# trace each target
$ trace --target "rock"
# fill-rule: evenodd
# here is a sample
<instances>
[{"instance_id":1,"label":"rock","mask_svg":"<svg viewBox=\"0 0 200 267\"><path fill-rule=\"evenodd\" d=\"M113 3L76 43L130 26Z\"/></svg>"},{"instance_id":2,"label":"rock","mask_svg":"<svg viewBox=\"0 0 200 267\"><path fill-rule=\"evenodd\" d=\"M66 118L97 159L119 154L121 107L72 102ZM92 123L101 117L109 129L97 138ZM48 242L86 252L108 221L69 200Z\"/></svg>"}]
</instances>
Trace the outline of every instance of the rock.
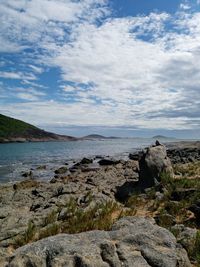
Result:
<instances>
[{"instance_id":1,"label":"rock","mask_svg":"<svg viewBox=\"0 0 200 267\"><path fill-rule=\"evenodd\" d=\"M63 186L59 186L56 190L54 194L53 193L53 197L58 197L63 194L63 190L64 190Z\"/></svg>"},{"instance_id":2,"label":"rock","mask_svg":"<svg viewBox=\"0 0 200 267\"><path fill-rule=\"evenodd\" d=\"M65 219L69 218L69 212L68 208L63 208L60 212L58 216L58 220L67 220Z\"/></svg>"},{"instance_id":3,"label":"rock","mask_svg":"<svg viewBox=\"0 0 200 267\"><path fill-rule=\"evenodd\" d=\"M82 164L89 164L93 163L93 160L92 159L84 158L79 162Z\"/></svg>"},{"instance_id":4,"label":"rock","mask_svg":"<svg viewBox=\"0 0 200 267\"><path fill-rule=\"evenodd\" d=\"M165 197L164 193L162 193L158 191L158 192L155 193L155 199L158 201L162 201Z\"/></svg>"},{"instance_id":5,"label":"rock","mask_svg":"<svg viewBox=\"0 0 200 267\"><path fill-rule=\"evenodd\" d=\"M195 249L195 244L197 232L197 229L193 228L186 227L182 224L177 224L172 227L171 230L176 236L177 242L178 242L188 251L193 251L194 247Z\"/></svg>"},{"instance_id":6,"label":"rock","mask_svg":"<svg viewBox=\"0 0 200 267\"><path fill-rule=\"evenodd\" d=\"M189 209L189 210L193 212L196 218L197 223L200 225L200 200L197 201L190 206Z\"/></svg>"},{"instance_id":7,"label":"rock","mask_svg":"<svg viewBox=\"0 0 200 267\"><path fill-rule=\"evenodd\" d=\"M58 168L60 169L55 170L55 174L63 174L67 172L68 170L68 168L63 166L63 167Z\"/></svg>"},{"instance_id":8,"label":"rock","mask_svg":"<svg viewBox=\"0 0 200 267\"><path fill-rule=\"evenodd\" d=\"M25 178L32 178L33 174L32 171L28 171L30 172L26 172L21 175Z\"/></svg>"},{"instance_id":9,"label":"rock","mask_svg":"<svg viewBox=\"0 0 200 267\"><path fill-rule=\"evenodd\" d=\"M30 211L34 211L34 212L38 210L42 205L41 203L33 203L30 208Z\"/></svg>"},{"instance_id":10,"label":"rock","mask_svg":"<svg viewBox=\"0 0 200 267\"><path fill-rule=\"evenodd\" d=\"M121 162L118 160L106 159L102 159L98 162L100 166L104 166L115 165Z\"/></svg>"},{"instance_id":11,"label":"rock","mask_svg":"<svg viewBox=\"0 0 200 267\"><path fill-rule=\"evenodd\" d=\"M161 180L161 176L164 172L167 175L173 176L173 171L170 159L167 156L167 154L165 146L161 145L157 145L157 146L148 147L145 153L144 151L139 161L139 186L143 189L150 187L153 187L156 183L157 182Z\"/></svg>"},{"instance_id":12,"label":"rock","mask_svg":"<svg viewBox=\"0 0 200 267\"><path fill-rule=\"evenodd\" d=\"M121 186L116 187L116 190L115 197L118 201L122 202L126 202L126 201L132 194L137 192L138 182L131 181L127 181Z\"/></svg>"},{"instance_id":13,"label":"rock","mask_svg":"<svg viewBox=\"0 0 200 267\"><path fill-rule=\"evenodd\" d=\"M50 182L51 183L56 183L58 178L54 176L55 177L51 179Z\"/></svg>"},{"instance_id":14,"label":"rock","mask_svg":"<svg viewBox=\"0 0 200 267\"><path fill-rule=\"evenodd\" d=\"M35 169L40 170L46 170L47 166L46 168L46 165L43 165L39 166Z\"/></svg>"},{"instance_id":15,"label":"rock","mask_svg":"<svg viewBox=\"0 0 200 267\"><path fill-rule=\"evenodd\" d=\"M172 200L176 201L180 201L184 199L192 196L198 189L194 188L176 188L176 190L172 192L171 197Z\"/></svg>"},{"instance_id":16,"label":"rock","mask_svg":"<svg viewBox=\"0 0 200 267\"><path fill-rule=\"evenodd\" d=\"M8 259L9 263L6 267L25 267L29 266L40 267L44 266L59 267L63 266L74 267L109 267L107 266L119 267L123 266L128 267L177 267L175 266L187 267L191 266L185 250L177 245L175 237L167 230L156 225L153 219L134 217L127 217L120 220L114 224L112 231L108 232L102 231L92 231L73 235L65 234L61 234L40 240L40 241L27 245L16 250L14 254Z\"/></svg>"},{"instance_id":17,"label":"rock","mask_svg":"<svg viewBox=\"0 0 200 267\"><path fill-rule=\"evenodd\" d=\"M129 155L129 159L132 160L138 161L139 159L139 154L137 153L130 153Z\"/></svg>"},{"instance_id":18,"label":"rock","mask_svg":"<svg viewBox=\"0 0 200 267\"><path fill-rule=\"evenodd\" d=\"M160 146L161 144L157 139L155 143L156 146Z\"/></svg>"},{"instance_id":19,"label":"rock","mask_svg":"<svg viewBox=\"0 0 200 267\"><path fill-rule=\"evenodd\" d=\"M182 163L184 164L189 162L193 162L199 160L200 160L200 146L197 144L196 148L191 145L190 144L188 148L187 145L187 144L181 146L181 144L177 143L176 147L169 148L167 151L168 156L171 160L173 164Z\"/></svg>"},{"instance_id":20,"label":"rock","mask_svg":"<svg viewBox=\"0 0 200 267\"><path fill-rule=\"evenodd\" d=\"M159 225L163 225L162 226L167 228L172 226L176 224L176 222L175 218L171 215L167 213L158 215L155 217L154 218L157 224L158 223Z\"/></svg>"}]
</instances>

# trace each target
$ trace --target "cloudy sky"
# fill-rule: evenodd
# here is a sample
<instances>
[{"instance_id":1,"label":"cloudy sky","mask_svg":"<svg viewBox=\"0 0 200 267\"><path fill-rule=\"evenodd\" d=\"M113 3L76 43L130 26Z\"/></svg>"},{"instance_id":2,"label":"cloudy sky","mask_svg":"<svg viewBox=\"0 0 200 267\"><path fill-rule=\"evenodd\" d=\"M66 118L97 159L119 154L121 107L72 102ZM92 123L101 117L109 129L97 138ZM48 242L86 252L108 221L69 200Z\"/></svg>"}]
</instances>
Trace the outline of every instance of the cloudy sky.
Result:
<instances>
[{"instance_id":1,"label":"cloudy sky","mask_svg":"<svg viewBox=\"0 0 200 267\"><path fill-rule=\"evenodd\" d=\"M154 134L165 134L175 136L196 138L200 136L200 0L109 0L0 0L0 7L1 22L0 27L0 113L17 118L58 133L72 134L77 136L96 132L107 135L140 136L150 136Z\"/></svg>"}]
</instances>

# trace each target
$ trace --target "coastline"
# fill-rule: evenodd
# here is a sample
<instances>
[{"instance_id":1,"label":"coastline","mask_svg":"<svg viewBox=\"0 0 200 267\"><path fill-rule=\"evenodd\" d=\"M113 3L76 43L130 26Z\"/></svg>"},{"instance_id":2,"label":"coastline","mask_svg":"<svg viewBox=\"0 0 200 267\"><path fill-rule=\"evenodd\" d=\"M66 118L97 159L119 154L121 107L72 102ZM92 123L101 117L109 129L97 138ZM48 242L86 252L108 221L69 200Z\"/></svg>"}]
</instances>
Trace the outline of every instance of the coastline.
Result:
<instances>
[{"instance_id":1,"label":"coastline","mask_svg":"<svg viewBox=\"0 0 200 267\"><path fill-rule=\"evenodd\" d=\"M106 151L98 153L98 155L92 155L92 153L88 152L84 155L84 147L82 147L83 153L79 155L71 154L71 153L67 156L60 157L59 155L54 156L47 161L41 158L41 161L37 161L31 162L32 158L26 158L25 162L23 162L23 158L19 162L15 161L10 165L6 166L6 164L1 166L2 170L2 177L6 172L6 177L8 177L8 183L13 183L18 181L22 181L28 178L28 173L32 171L32 178L41 181L50 181L54 176L54 171L61 166L66 164L68 167L72 167L76 163L80 162L83 157L88 157L93 160L93 166L98 165L98 157L103 157L119 159L125 160L130 159L138 159L138 153L148 145L143 144L141 147L139 145L137 148L127 149L122 147L121 152L115 151L110 156ZM177 150L186 149L185 153L189 153L188 149L199 148L200 146L200 141L190 141L181 141L171 142L169 141L165 143L163 142L167 149L172 152L171 158L175 157L179 152ZM84 141L85 141L87 146L88 142L92 141L91 146L95 140L77 140L76 141L80 141L82 145ZM0 180L0 184L7 184L6 179ZM30 143L30 145L34 145L32 149L36 150L35 144L41 144L36 142L34 143ZM149 144L155 140L150 138ZM8 166L10 170L9 174L6 170ZM58 143L57 142L51 142L51 144ZM49 155L44 154L45 158ZM11 175L12 170L15 172ZM131 141L127 146L131 145ZM44 142L45 145L49 143ZM99 143L95 144L99 146ZM36 149L39 149L38 145ZM148 140L147 138L143 140ZM27 146L26 150L29 148ZM34 157L38 156L36 154ZM181 156L184 158L184 155Z\"/></svg>"},{"instance_id":2,"label":"coastline","mask_svg":"<svg viewBox=\"0 0 200 267\"><path fill-rule=\"evenodd\" d=\"M109 229L112 220L112 223L123 215L158 218L158 223L161 223L163 215L158 213L158 209L152 212L152 204L160 198L164 194L159 191L153 193L147 190L140 195L135 194L140 200L136 202L134 187L137 185L139 177L139 165L136 157L139 153L130 154L129 157L135 156L135 159L120 160L112 157L83 158L77 162L73 162L72 166L66 165L62 165L58 168L54 170L54 176L49 182L39 181L31 178L31 174L27 176L24 180L16 183L0 185L0 195L1 199L0 210L1 231L0 238L0 258L5 259L15 252L15 249L24 245L27 243L36 241L48 236L54 235L64 231L65 232L73 233L85 231L94 227L90 225L92 219L103 221L101 211L103 206L113 219L109 222L109 226L93 226L99 229ZM200 141L196 142L169 144L168 155L176 168L176 175L177 179L185 179L185 173L181 174L181 170L180 166L191 166L200 162ZM77 222L76 216L87 216L94 213L92 218L79 226L80 218ZM185 191L177 191L179 194L194 194L195 190L192 186ZM68 221L74 224L74 228L67 224ZM31 233L26 232L32 227ZM200 176L195 178L200 180ZM133 193L133 198L129 199ZM134 199L134 205L131 204Z\"/></svg>"}]
</instances>

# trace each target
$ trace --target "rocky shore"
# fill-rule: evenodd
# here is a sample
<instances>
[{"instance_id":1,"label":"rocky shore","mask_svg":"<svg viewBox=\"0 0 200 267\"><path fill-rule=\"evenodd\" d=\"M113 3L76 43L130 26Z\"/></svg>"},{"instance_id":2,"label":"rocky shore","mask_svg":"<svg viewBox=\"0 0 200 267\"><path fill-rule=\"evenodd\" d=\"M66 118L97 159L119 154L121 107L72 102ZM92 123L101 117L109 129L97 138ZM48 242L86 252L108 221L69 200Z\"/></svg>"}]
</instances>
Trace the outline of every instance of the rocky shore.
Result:
<instances>
[{"instance_id":1,"label":"rocky shore","mask_svg":"<svg viewBox=\"0 0 200 267\"><path fill-rule=\"evenodd\" d=\"M71 166L65 165L55 169L55 173L50 182L40 182L31 178L31 172L27 174L26 180L13 184L0 186L0 267L43 266L97 266L125 266L129 267L156 266L160 267L191 266L198 266L198 249L200 250L199 224L200 212L200 142L191 142L189 143L175 143L168 145L167 152L163 145L157 144L142 152L129 155L130 160L121 160L110 158L84 158Z\"/></svg>"}]
</instances>

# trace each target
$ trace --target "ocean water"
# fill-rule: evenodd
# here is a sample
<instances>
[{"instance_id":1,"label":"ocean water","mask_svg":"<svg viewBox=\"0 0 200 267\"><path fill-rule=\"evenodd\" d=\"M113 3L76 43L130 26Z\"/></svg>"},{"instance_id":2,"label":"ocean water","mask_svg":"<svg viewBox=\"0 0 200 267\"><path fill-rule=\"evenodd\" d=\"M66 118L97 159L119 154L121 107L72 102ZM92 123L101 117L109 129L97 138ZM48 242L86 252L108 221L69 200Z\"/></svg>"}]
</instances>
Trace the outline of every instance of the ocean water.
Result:
<instances>
[{"instance_id":1,"label":"ocean water","mask_svg":"<svg viewBox=\"0 0 200 267\"><path fill-rule=\"evenodd\" d=\"M72 163L84 157L93 157L97 155L104 156L112 156L120 158L126 158L129 153L145 147L155 142L155 139L135 138L130 138L128 139L118 139L96 140L90 140L67 142L47 142L25 143L20 143L0 144L0 183L11 182L24 179L22 175L25 172L32 170L33 174L33 178L43 180L50 180L54 175L54 170L67 162ZM38 167L42 165L46 165L44 169ZM170 141L165 139L165 142Z\"/></svg>"}]
</instances>

